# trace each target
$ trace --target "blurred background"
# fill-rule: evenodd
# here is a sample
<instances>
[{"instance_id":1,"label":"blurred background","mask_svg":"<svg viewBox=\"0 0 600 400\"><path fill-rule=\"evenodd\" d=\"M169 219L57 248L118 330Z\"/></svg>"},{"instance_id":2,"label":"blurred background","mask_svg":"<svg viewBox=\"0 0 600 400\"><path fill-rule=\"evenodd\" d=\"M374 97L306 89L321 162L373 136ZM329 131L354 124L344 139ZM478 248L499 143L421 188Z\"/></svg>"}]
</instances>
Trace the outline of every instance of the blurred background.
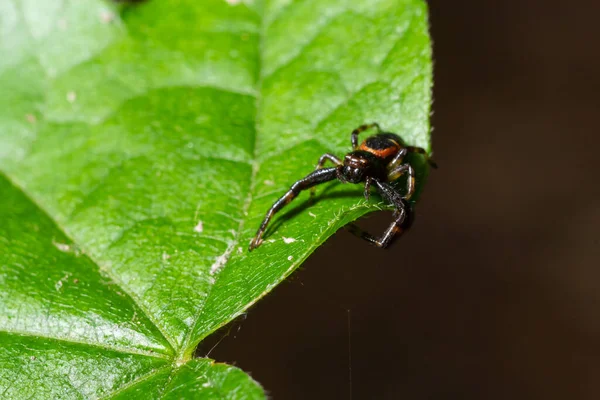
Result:
<instances>
[{"instance_id":1,"label":"blurred background","mask_svg":"<svg viewBox=\"0 0 600 400\"><path fill-rule=\"evenodd\" d=\"M236 364L264 385L273 399L600 399L600 170L598 152L600 148L600 2L592 0L574 2L531 0L524 1L430 0L430 14L435 59L434 152L440 168L432 172L421 199L413 229L388 251L379 250L341 230L313 255L293 276L249 311L247 318L211 336L198 351L201 356L209 352L213 359ZM382 214L365 219L362 224L374 231L384 230L390 215Z\"/></svg>"}]
</instances>

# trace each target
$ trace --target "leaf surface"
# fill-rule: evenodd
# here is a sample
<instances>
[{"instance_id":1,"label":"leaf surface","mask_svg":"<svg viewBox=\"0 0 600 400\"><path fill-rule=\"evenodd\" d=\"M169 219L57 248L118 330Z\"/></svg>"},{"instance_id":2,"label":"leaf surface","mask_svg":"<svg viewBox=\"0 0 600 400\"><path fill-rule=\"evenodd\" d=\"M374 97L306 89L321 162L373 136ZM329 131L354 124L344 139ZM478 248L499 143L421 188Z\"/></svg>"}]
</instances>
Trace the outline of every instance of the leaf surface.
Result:
<instances>
[{"instance_id":1,"label":"leaf surface","mask_svg":"<svg viewBox=\"0 0 600 400\"><path fill-rule=\"evenodd\" d=\"M429 149L431 66L426 7L422 0L273 0L269 1L201 0L155 1L120 7L98 0L5 0L0 3L0 341L0 392L3 398L265 398L259 385L238 369L191 356L200 340L239 315L284 279L338 228L366 213L384 207L375 199L368 203L361 199L362 188L332 183L319 188L317 202L308 209L305 194L274 220L263 245L250 254L246 249L267 208L296 180L310 172L320 155L328 151L342 155L350 149L349 131L364 122L377 121L386 129L401 134L408 143Z\"/></svg>"}]
</instances>

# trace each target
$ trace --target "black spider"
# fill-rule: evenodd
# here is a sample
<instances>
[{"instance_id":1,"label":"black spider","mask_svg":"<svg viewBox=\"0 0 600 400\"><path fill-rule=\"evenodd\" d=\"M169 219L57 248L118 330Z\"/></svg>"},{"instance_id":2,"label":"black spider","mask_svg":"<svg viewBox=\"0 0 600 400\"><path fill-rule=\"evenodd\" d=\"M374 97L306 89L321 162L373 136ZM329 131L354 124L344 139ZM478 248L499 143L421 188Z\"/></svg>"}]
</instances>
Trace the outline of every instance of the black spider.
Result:
<instances>
[{"instance_id":1,"label":"black spider","mask_svg":"<svg viewBox=\"0 0 600 400\"><path fill-rule=\"evenodd\" d=\"M415 182L415 175L412 165L403 162L405 155L410 152L423 154L432 167L437 168L436 164L431 160L423 148L410 146L406 146L401 138L394 133L382 132L377 123L361 125L351 133L351 140L353 151L347 154L343 161L331 154L324 154L320 158L315 171L293 184L288 192L275 202L269 210L249 247L249 252L258 247L262 242L262 238L267 226L274 214L292 201L301 191L311 188L311 197L314 193L315 186L322 183L336 179L344 183L365 183L364 196L368 200L371 185L375 186L383 199L395 207L394 219L390 226L379 239L363 231L355 225L351 225L351 232L381 248L387 247L395 236L400 234L410 225L411 207L408 201L414 192ZM402 195L390 184L406 173L408 177L406 194ZM358 135L362 132L372 128L377 128L377 134L369 137L358 147ZM336 166L329 168L322 168L326 161L332 161Z\"/></svg>"}]
</instances>

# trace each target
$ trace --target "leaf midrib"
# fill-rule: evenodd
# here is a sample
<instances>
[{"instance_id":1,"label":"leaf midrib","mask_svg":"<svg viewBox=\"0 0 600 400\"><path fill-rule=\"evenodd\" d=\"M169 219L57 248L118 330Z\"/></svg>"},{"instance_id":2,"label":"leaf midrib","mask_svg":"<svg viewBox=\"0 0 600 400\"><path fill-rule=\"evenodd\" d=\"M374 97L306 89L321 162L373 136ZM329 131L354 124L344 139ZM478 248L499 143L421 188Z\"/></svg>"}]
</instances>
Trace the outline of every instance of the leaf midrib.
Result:
<instances>
[{"instance_id":1,"label":"leaf midrib","mask_svg":"<svg viewBox=\"0 0 600 400\"><path fill-rule=\"evenodd\" d=\"M220 257L226 256L222 269L226 267L233 250L239 244L244 227L247 220L248 212L252 203L253 191L256 183L256 179L260 166L256 153L260 120L263 104L262 88L264 78L263 69L264 71L263 49L265 38L266 27L265 18L265 4L263 0L261 3L261 9L259 13L260 21L260 26L258 32L257 65L258 76L255 93L254 136L252 142L251 157L250 164L251 162L252 171L248 188L248 193L242 207L241 219L234 240L227 247L224 253ZM196 346L189 346L193 342L192 337L204 311L209 297L221 274L217 274L212 284L210 285L206 296L189 331L184 340L178 355L178 359L187 362L192 356ZM205 333L204 337L209 334Z\"/></svg>"}]
</instances>

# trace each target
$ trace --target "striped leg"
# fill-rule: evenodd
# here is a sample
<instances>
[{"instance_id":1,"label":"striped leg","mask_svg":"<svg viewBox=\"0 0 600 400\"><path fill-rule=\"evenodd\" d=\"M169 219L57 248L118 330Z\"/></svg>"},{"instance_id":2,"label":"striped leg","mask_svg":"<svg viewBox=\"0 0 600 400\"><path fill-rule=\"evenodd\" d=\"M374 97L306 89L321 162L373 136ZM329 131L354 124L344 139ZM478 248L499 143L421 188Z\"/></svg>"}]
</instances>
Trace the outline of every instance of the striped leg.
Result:
<instances>
[{"instance_id":1,"label":"striped leg","mask_svg":"<svg viewBox=\"0 0 600 400\"><path fill-rule=\"evenodd\" d=\"M320 157L315 169L316 170L322 169L325 163L325 162L330 161L336 165L337 166L341 165L343 162L336 156L332 154L328 153L324 154ZM314 196L316 191L316 187L312 187L310 193L311 200Z\"/></svg>"},{"instance_id":2,"label":"striped leg","mask_svg":"<svg viewBox=\"0 0 600 400\"><path fill-rule=\"evenodd\" d=\"M401 148L388 165L388 170L392 170L402 163L402 162L408 151L407 148L403 147L405 148Z\"/></svg>"},{"instance_id":3,"label":"striped leg","mask_svg":"<svg viewBox=\"0 0 600 400\"><path fill-rule=\"evenodd\" d=\"M365 181L364 192L364 199L368 201L370 197L370 189L372 181L372 179L371 177L367 177Z\"/></svg>"},{"instance_id":4,"label":"striped leg","mask_svg":"<svg viewBox=\"0 0 600 400\"><path fill-rule=\"evenodd\" d=\"M436 169L438 168L436 163L432 160L427 152L423 148L411 146L406 146L407 151L413 153L422 154L426 159L426 160L431 167Z\"/></svg>"},{"instance_id":5,"label":"striped leg","mask_svg":"<svg viewBox=\"0 0 600 400\"><path fill-rule=\"evenodd\" d=\"M409 174L408 175L407 182L407 189L404 197L405 201L410 199L414 193L415 185L415 174L414 170L410 164L401 164L388 172L388 181L392 182L396 180L405 173Z\"/></svg>"},{"instance_id":6,"label":"striped leg","mask_svg":"<svg viewBox=\"0 0 600 400\"><path fill-rule=\"evenodd\" d=\"M402 197L391 185L372 179L372 182L384 199L396 207L394 214L394 219L390 225L379 239L363 230L354 224L348 226L349 231L355 235L381 248L385 248L391 243L394 238L398 237L409 228L412 221L412 212L410 204L402 198Z\"/></svg>"},{"instance_id":7,"label":"striped leg","mask_svg":"<svg viewBox=\"0 0 600 400\"><path fill-rule=\"evenodd\" d=\"M372 128L376 128L378 134L382 131L378 123L372 123L370 124L365 124L360 126L352 131L351 136L351 142L353 150L355 150L358 146L358 136L360 133Z\"/></svg>"},{"instance_id":8,"label":"striped leg","mask_svg":"<svg viewBox=\"0 0 600 400\"><path fill-rule=\"evenodd\" d=\"M409 223L407 222L409 218L406 210L399 210L393 221L380 238L376 238L356 225L351 223L348 228L351 233L371 243L380 248L385 248L389 246L393 239L399 237L408 227Z\"/></svg>"},{"instance_id":9,"label":"striped leg","mask_svg":"<svg viewBox=\"0 0 600 400\"><path fill-rule=\"evenodd\" d=\"M257 247L263 242L262 237L268 225L274 214L280 210L286 205L290 203L302 191L308 189L318 184L333 180L337 178L337 168L333 167L331 168L319 169L306 176L306 177L294 183L291 187L288 192L278 199L267 212L255 236L249 246L249 251L251 251Z\"/></svg>"}]
</instances>

